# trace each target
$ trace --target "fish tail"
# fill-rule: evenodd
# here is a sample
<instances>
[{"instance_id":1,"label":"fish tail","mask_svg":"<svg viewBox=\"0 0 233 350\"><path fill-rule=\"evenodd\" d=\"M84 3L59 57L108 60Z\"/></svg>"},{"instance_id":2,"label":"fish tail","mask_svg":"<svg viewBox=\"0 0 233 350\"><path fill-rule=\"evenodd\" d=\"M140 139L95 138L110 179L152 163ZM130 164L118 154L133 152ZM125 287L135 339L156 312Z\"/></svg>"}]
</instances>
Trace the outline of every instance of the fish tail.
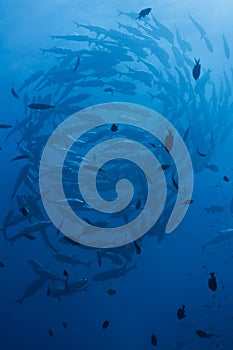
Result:
<instances>
[{"instance_id":1,"label":"fish tail","mask_svg":"<svg viewBox=\"0 0 233 350\"><path fill-rule=\"evenodd\" d=\"M56 37L57 36L51 35L50 36L53 41Z\"/></svg>"},{"instance_id":2,"label":"fish tail","mask_svg":"<svg viewBox=\"0 0 233 350\"><path fill-rule=\"evenodd\" d=\"M118 16L122 15L124 13L120 10L118 10Z\"/></svg>"},{"instance_id":3,"label":"fish tail","mask_svg":"<svg viewBox=\"0 0 233 350\"><path fill-rule=\"evenodd\" d=\"M122 24L121 23L117 21L118 26L119 30L122 26Z\"/></svg>"}]
</instances>

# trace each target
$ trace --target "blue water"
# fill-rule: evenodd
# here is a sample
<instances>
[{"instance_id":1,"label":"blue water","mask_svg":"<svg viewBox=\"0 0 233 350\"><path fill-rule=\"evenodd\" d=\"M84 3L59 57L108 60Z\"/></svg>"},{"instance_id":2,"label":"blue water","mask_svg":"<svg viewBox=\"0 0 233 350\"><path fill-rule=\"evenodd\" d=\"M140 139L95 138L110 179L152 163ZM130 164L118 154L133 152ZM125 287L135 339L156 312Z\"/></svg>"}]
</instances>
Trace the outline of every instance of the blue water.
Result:
<instances>
[{"instance_id":1,"label":"blue water","mask_svg":"<svg viewBox=\"0 0 233 350\"><path fill-rule=\"evenodd\" d=\"M72 1L55 1L35 3L24 0L19 4L11 0L1 2L0 30L1 34L1 124L9 124L13 128L6 129L0 128L1 190L0 213L0 227L4 226L7 215L13 210L6 232L7 240L0 236L0 261L5 265L0 268L0 348L4 350L19 349L146 349L155 348L167 350L233 349L232 331L233 321L232 243L230 239L209 245L203 250L203 245L223 230L231 229L233 224L232 183L233 171L231 151L232 147L232 52L231 39L233 30L230 1L213 1L207 5L199 0L182 3L178 1L138 2L118 0L114 2ZM193 201L180 225L169 235L164 230L177 196L177 190L172 182L172 176L177 174L172 158L157 139L135 127L118 124L119 132L110 132L110 124L92 130L81 137L84 147L74 144L72 149L82 158L93 147L109 138L126 137L145 145L162 164L169 164L169 169L164 171L168 189L168 197L161 219L137 242L141 250L139 255L134 244L107 250L121 260L121 264L114 263L110 258L102 257L102 265L98 264L97 249L61 242L65 236L52 225L46 231L51 247L45 245L41 232L33 232L31 240L24 236L12 243L11 239L31 224L49 219L43 207L39 191L38 176L41 153L49 136L60 123L79 110L99 103L121 102L137 103L161 113L176 127L182 137L189 128L185 142L193 163L194 175ZM116 197L115 185L121 178L126 178L133 183L134 195L127 209L113 215L98 213L86 206L70 205L83 220L112 228L132 220L143 211L148 189L145 175L135 165L122 159L105 163L97 178L97 188L104 199L113 201ZM21 304L14 302L23 296L30 284L39 278L27 260L34 259L63 280L52 283L48 278L34 296L26 297ZM64 270L68 273L68 282L87 278L88 289L63 296L59 300L50 296L48 290L66 286ZM76 166L71 173L63 171L65 195L81 199L81 192L72 185L77 185ZM122 277L96 282L92 278L101 272L120 267L132 269ZM92 264L73 266L55 259L56 249L61 253ZM63 39L52 39L50 35L66 36L76 34L88 37L89 43ZM36 103L57 104L57 108L43 111L29 109L27 104ZM25 175L21 184L12 196L18 174L29 165L31 176ZM197 81L191 76L195 58L201 61L201 74ZM215 273L218 289L214 292L207 286L211 271ZM40 70L44 71L36 81L20 89L26 80ZM146 7L153 7L146 19L136 20L137 14ZM190 19L188 13L204 28L206 33L203 38ZM186 317L178 321L177 310L185 304ZM81 101L72 103L68 99L79 94L86 94ZM30 159L10 161L15 157L30 152ZM184 51L178 41L176 28L186 44ZM197 330L205 330L207 337L202 338L195 334ZM20 210L23 204L28 209L29 215L24 216ZM72 161L72 151L66 158L67 165ZM97 82L95 87L87 86L88 80ZM20 97L16 99L11 92L12 86ZM110 325L106 330L101 327L107 319ZM151 343L152 334L156 335L157 345ZM106 292L111 288L117 292L111 296ZM96 29L105 32L96 38ZM12 129L24 121L18 131ZM81 62L75 71L78 56ZM18 224L9 225L14 218ZM128 14L119 15L118 9ZM85 27L77 27L74 21ZM223 34L226 41L224 50Z\"/></svg>"}]
</instances>

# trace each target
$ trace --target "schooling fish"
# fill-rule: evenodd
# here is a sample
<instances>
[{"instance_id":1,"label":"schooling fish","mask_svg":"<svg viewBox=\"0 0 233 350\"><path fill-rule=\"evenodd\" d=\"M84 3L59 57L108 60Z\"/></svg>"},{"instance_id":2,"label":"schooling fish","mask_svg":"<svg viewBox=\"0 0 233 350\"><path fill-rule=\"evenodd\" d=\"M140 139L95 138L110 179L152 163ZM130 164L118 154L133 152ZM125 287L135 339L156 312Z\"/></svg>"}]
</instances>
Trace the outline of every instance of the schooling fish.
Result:
<instances>
[{"instance_id":1,"label":"schooling fish","mask_svg":"<svg viewBox=\"0 0 233 350\"><path fill-rule=\"evenodd\" d=\"M37 103L31 103L33 104L29 104L28 106L30 109L41 110L45 110L53 108L57 108L57 106L56 105L52 105Z\"/></svg>"},{"instance_id":2,"label":"schooling fish","mask_svg":"<svg viewBox=\"0 0 233 350\"><path fill-rule=\"evenodd\" d=\"M116 291L113 289L109 289L108 288L107 293L112 296L116 294Z\"/></svg>"},{"instance_id":3,"label":"schooling fish","mask_svg":"<svg viewBox=\"0 0 233 350\"><path fill-rule=\"evenodd\" d=\"M218 337L218 336L214 334L208 333L202 330L196 330L195 332L197 336L199 336L201 338L212 338L213 336Z\"/></svg>"},{"instance_id":4,"label":"schooling fish","mask_svg":"<svg viewBox=\"0 0 233 350\"><path fill-rule=\"evenodd\" d=\"M208 284L209 288L213 291L216 291L217 289L217 281L214 273L212 273L214 272L210 273L210 277L211 276L208 280Z\"/></svg>"},{"instance_id":5,"label":"schooling fish","mask_svg":"<svg viewBox=\"0 0 233 350\"><path fill-rule=\"evenodd\" d=\"M0 124L0 129L7 129L12 128L12 125L6 124Z\"/></svg>"},{"instance_id":6,"label":"schooling fish","mask_svg":"<svg viewBox=\"0 0 233 350\"><path fill-rule=\"evenodd\" d=\"M141 10L137 18L135 19L141 20L141 18L146 18L144 17L148 16L152 9L153 8L146 8L142 10Z\"/></svg>"},{"instance_id":7,"label":"schooling fish","mask_svg":"<svg viewBox=\"0 0 233 350\"><path fill-rule=\"evenodd\" d=\"M14 88L14 85L11 89L11 92L12 96L16 98L17 100L19 97Z\"/></svg>"},{"instance_id":8,"label":"schooling fish","mask_svg":"<svg viewBox=\"0 0 233 350\"><path fill-rule=\"evenodd\" d=\"M12 162L18 160L28 159L29 157L30 156L26 154L22 154L22 155L17 156L10 160L12 161L9 162Z\"/></svg>"},{"instance_id":9,"label":"schooling fish","mask_svg":"<svg viewBox=\"0 0 233 350\"><path fill-rule=\"evenodd\" d=\"M186 317L185 312L185 305L181 305L183 306L177 310L177 318L180 320Z\"/></svg>"},{"instance_id":10,"label":"schooling fish","mask_svg":"<svg viewBox=\"0 0 233 350\"><path fill-rule=\"evenodd\" d=\"M80 57L78 54L77 61L76 61L73 71L74 69L74 72L77 70L80 64Z\"/></svg>"},{"instance_id":11,"label":"schooling fish","mask_svg":"<svg viewBox=\"0 0 233 350\"><path fill-rule=\"evenodd\" d=\"M224 50L225 56L228 60L230 57L230 49L226 40L225 36L223 35L222 35Z\"/></svg>"},{"instance_id":12,"label":"schooling fish","mask_svg":"<svg viewBox=\"0 0 233 350\"><path fill-rule=\"evenodd\" d=\"M154 346L156 346L158 342L157 343L157 338L155 334L152 334L151 337L151 344Z\"/></svg>"},{"instance_id":13,"label":"schooling fish","mask_svg":"<svg viewBox=\"0 0 233 350\"><path fill-rule=\"evenodd\" d=\"M195 64L192 71L193 76L196 81L198 78L199 78L201 69L200 59L196 60L195 58Z\"/></svg>"},{"instance_id":14,"label":"schooling fish","mask_svg":"<svg viewBox=\"0 0 233 350\"><path fill-rule=\"evenodd\" d=\"M109 327L110 323L107 319L106 322L105 320L102 326L102 329L105 329Z\"/></svg>"}]
</instances>

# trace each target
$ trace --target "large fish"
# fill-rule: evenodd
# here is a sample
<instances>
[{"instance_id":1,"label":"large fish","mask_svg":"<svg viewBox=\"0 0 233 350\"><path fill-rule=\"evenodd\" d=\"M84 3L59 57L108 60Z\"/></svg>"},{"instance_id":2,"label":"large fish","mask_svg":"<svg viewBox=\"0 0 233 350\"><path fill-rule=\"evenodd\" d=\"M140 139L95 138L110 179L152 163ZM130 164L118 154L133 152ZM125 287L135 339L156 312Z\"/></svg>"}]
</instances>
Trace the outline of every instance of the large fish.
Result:
<instances>
[{"instance_id":1,"label":"large fish","mask_svg":"<svg viewBox=\"0 0 233 350\"><path fill-rule=\"evenodd\" d=\"M233 229L227 229L219 232L218 234L208 241L201 245L202 249L204 250L208 247L213 245L217 245L223 242L228 242L233 239Z\"/></svg>"}]
</instances>

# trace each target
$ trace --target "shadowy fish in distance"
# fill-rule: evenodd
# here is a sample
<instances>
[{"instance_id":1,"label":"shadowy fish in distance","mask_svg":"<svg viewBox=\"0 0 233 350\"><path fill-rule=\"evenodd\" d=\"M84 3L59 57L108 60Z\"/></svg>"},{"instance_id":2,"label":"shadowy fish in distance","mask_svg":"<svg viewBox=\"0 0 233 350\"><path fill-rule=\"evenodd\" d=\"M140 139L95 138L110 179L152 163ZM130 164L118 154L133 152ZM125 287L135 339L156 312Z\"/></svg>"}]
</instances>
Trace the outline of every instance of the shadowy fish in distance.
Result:
<instances>
[{"instance_id":1,"label":"shadowy fish in distance","mask_svg":"<svg viewBox=\"0 0 233 350\"><path fill-rule=\"evenodd\" d=\"M110 288L110 289L107 290L107 293L111 296L115 295L116 293L116 291L115 290Z\"/></svg>"},{"instance_id":2,"label":"shadowy fish in distance","mask_svg":"<svg viewBox=\"0 0 233 350\"><path fill-rule=\"evenodd\" d=\"M0 129L7 129L12 128L12 125L6 124L0 124Z\"/></svg>"},{"instance_id":3,"label":"shadowy fish in distance","mask_svg":"<svg viewBox=\"0 0 233 350\"><path fill-rule=\"evenodd\" d=\"M19 97L14 88L14 85L11 89L11 92L12 96L16 98L17 100Z\"/></svg>"},{"instance_id":4,"label":"shadowy fish in distance","mask_svg":"<svg viewBox=\"0 0 233 350\"><path fill-rule=\"evenodd\" d=\"M230 55L230 49L228 44L224 35L222 35L224 50L225 56L229 61Z\"/></svg>"},{"instance_id":5,"label":"shadowy fish in distance","mask_svg":"<svg viewBox=\"0 0 233 350\"><path fill-rule=\"evenodd\" d=\"M233 229L227 229L222 231L221 231L214 237L202 245L202 249L204 250L207 247L211 245L215 245L219 243L230 241L233 237Z\"/></svg>"},{"instance_id":6,"label":"shadowy fish in distance","mask_svg":"<svg viewBox=\"0 0 233 350\"><path fill-rule=\"evenodd\" d=\"M107 329L109 327L110 323L107 319L106 321L103 322L102 329Z\"/></svg>"},{"instance_id":7,"label":"shadowy fish in distance","mask_svg":"<svg viewBox=\"0 0 233 350\"><path fill-rule=\"evenodd\" d=\"M216 291L217 289L217 281L214 273L212 271L210 274L211 277L208 279L208 284L209 288L213 291Z\"/></svg>"},{"instance_id":8,"label":"shadowy fish in distance","mask_svg":"<svg viewBox=\"0 0 233 350\"><path fill-rule=\"evenodd\" d=\"M157 346L158 340L157 342L157 338L155 334L152 334L151 337L151 343L153 346Z\"/></svg>"},{"instance_id":9,"label":"shadowy fish in distance","mask_svg":"<svg viewBox=\"0 0 233 350\"><path fill-rule=\"evenodd\" d=\"M198 59L193 59L195 60L195 64L192 71L192 74L195 80L197 80L199 78L201 69L200 59L196 60Z\"/></svg>"},{"instance_id":10,"label":"shadowy fish in distance","mask_svg":"<svg viewBox=\"0 0 233 350\"><path fill-rule=\"evenodd\" d=\"M197 336L199 336L201 338L208 338L217 337L219 336L211 333L208 333L202 330L196 330L195 332Z\"/></svg>"},{"instance_id":11,"label":"shadowy fish in distance","mask_svg":"<svg viewBox=\"0 0 233 350\"><path fill-rule=\"evenodd\" d=\"M181 305L183 306L177 310L177 316L178 320L180 320L186 317L185 312L185 305Z\"/></svg>"},{"instance_id":12,"label":"shadowy fish in distance","mask_svg":"<svg viewBox=\"0 0 233 350\"><path fill-rule=\"evenodd\" d=\"M23 155L19 155L13 158L13 160L12 158L10 162L12 162L18 160L28 159L30 156L26 154L21 154Z\"/></svg>"},{"instance_id":13,"label":"shadowy fish in distance","mask_svg":"<svg viewBox=\"0 0 233 350\"><path fill-rule=\"evenodd\" d=\"M142 10L141 10L139 14L138 13L138 18L137 16L136 20L141 20L141 18L146 18L144 17L148 16L152 9L153 8L146 8Z\"/></svg>"},{"instance_id":14,"label":"shadowy fish in distance","mask_svg":"<svg viewBox=\"0 0 233 350\"><path fill-rule=\"evenodd\" d=\"M189 14L189 13L188 11L188 16L189 18L192 22L195 27L199 32L201 34L201 38L205 37L206 35L205 29Z\"/></svg>"},{"instance_id":15,"label":"shadowy fish in distance","mask_svg":"<svg viewBox=\"0 0 233 350\"><path fill-rule=\"evenodd\" d=\"M41 110L45 110L53 108L55 109L58 107L55 105L51 105L39 103L31 103L33 104L29 104L28 106L30 109Z\"/></svg>"},{"instance_id":16,"label":"shadowy fish in distance","mask_svg":"<svg viewBox=\"0 0 233 350\"><path fill-rule=\"evenodd\" d=\"M78 68L80 64L80 57L78 54L77 61L76 62L73 70L75 71L73 72L77 71Z\"/></svg>"}]
</instances>

